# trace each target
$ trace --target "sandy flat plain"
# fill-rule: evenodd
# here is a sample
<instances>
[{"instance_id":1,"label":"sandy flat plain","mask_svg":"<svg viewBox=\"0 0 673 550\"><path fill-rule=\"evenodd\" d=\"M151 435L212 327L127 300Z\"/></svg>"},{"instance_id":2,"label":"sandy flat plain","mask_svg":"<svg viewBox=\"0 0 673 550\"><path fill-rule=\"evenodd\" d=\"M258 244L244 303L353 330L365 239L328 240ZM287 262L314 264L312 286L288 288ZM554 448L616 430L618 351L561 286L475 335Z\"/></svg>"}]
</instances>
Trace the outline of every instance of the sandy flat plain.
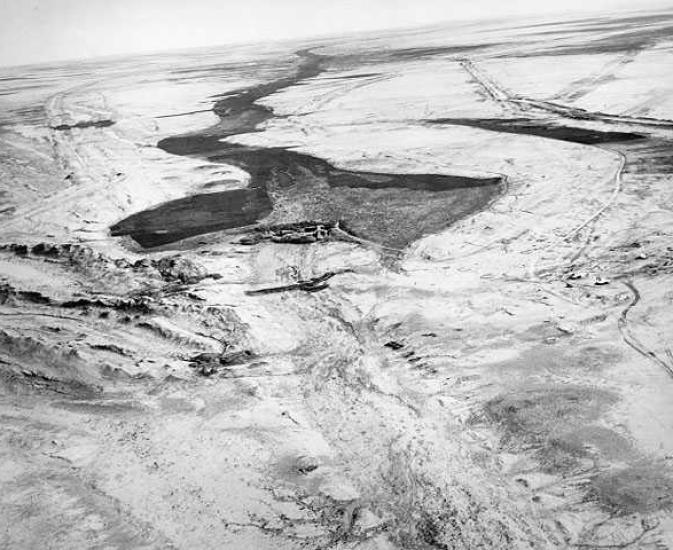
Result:
<instances>
[{"instance_id":1,"label":"sandy flat plain","mask_svg":"<svg viewBox=\"0 0 673 550\"><path fill-rule=\"evenodd\" d=\"M293 43L244 46L0 70L0 542L1 548L358 549L673 548L673 14L644 14L568 21L487 22Z\"/></svg>"}]
</instances>

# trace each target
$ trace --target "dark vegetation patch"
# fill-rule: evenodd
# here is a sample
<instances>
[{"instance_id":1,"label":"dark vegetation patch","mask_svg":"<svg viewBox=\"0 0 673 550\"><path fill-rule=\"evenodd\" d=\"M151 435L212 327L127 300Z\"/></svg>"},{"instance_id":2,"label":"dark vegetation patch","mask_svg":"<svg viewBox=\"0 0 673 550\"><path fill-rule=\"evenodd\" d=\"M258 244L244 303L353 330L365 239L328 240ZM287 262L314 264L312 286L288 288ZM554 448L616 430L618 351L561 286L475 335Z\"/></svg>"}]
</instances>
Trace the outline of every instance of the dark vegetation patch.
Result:
<instances>
[{"instance_id":1,"label":"dark vegetation patch","mask_svg":"<svg viewBox=\"0 0 673 550\"><path fill-rule=\"evenodd\" d=\"M634 456L636 452L630 440L616 432L605 427L593 425L586 425L556 437L562 444L574 448L583 447L588 453L597 454L607 459L614 460L625 460Z\"/></svg>"},{"instance_id":2,"label":"dark vegetation patch","mask_svg":"<svg viewBox=\"0 0 673 550\"><path fill-rule=\"evenodd\" d=\"M225 143L208 136L193 136L182 138L168 138L158 144L166 151L175 154L206 154L212 160L240 167L251 175L249 188L181 199L128 218L112 228L114 235L129 234L143 246L155 246L172 242L185 237L254 223L275 210L296 213L296 217L271 217L266 223L294 222L303 219L342 219L358 236L391 246L402 247L424 234L442 229L457 219L487 204L501 188L500 176L483 178L430 174L397 174L342 170L317 157L280 148L257 148ZM125 225L133 220L138 221L138 229L129 230ZM245 209L241 208L241 197L245 197ZM255 111L254 120L259 120Z\"/></svg>"},{"instance_id":3,"label":"dark vegetation patch","mask_svg":"<svg viewBox=\"0 0 673 550\"><path fill-rule=\"evenodd\" d=\"M100 128L111 127L115 122L111 120L105 120L87 121L83 121L72 124L61 124L56 126L50 127L54 130L59 131L67 131L73 129Z\"/></svg>"},{"instance_id":4,"label":"dark vegetation patch","mask_svg":"<svg viewBox=\"0 0 673 550\"><path fill-rule=\"evenodd\" d=\"M137 213L117 223L110 228L113 236L129 235L143 247L147 248L159 246L201 234L253 224L271 212L272 206L267 194L258 189L239 189L221 192L196 195L167 202L154 208Z\"/></svg>"},{"instance_id":5,"label":"dark vegetation patch","mask_svg":"<svg viewBox=\"0 0 673 550\"><path fill-rule=\"evenodd\" d=\"M575 368L592 372L617 364L622 360L623 354L618 348L610 346L596 346L590 345L579 349L577 352L564 358L566 362L571 362Z\"/></svg>"},{"instance_id":6,"label":"dark vegetation patch","mask_svg":"<svg viewBox=\"0 0 673 550\"><path fill-rule=\"evenodd\" d=\"M464 126L499 132L528 135L583 144L597 144L630 141L646 138L642 134L628 132L602 131L587 128L563 126L553 121L546 121L523 118L505 119L492 118L488 119L454 118L441 118L425 121L432 124Z\"/></svg>"},{"instance_id":7,"label":"dark vegetation patch","mask_svg":"<svg viewBox=\"0 0 673 550\"><path fill-rule=\"evenodd\" d=\"M536 454L538 461L543 472L551 474L572 472L580 467L582 460L588 458L590 455L589 451L581 441L576 441L562 437L552 437L542 443Z\"/></svg>"},{"instance_id":8,"label":"dark vegetation patch","mask_svg":"<svg viewBox=\"0 0 673 550\"><path fill-rule=\"evenodd\" d=\"M297 52L302 61L292 74L266 83L221 94L213 110L222 119L217 125L198 133L166 138L158 143L158 147L172 154L195 156L240 167L251 175L249 188L194 196L170 202L131 216L111 227L112 235L129 235L143 247L159 246L201 234L253 224L267 216L267 223L284 223L312 219L342 219L358 236L390 246L402 248L425 233L434 232L487 204L501 189L501 177L472 178L446 175L377 173L338 169L322 159L283 148L251 147L222 141L225 137L256 131L258 125L274 116L270 108L257 103L260 99L303 80L321 74L328 58L306 51ZM453 51L452 47L418 51L398 51L399 55L427 55Z\"/></svg>"},{"instance_id":9,"label":"dark vegetation patch","mask_svg":"<svg viewBox=\"0 0 673 550\"><path fill-rule=\"evenodd\" d=\"M628 150L627 163L624 169L625 173L640 174L673 174L673 142L670 140L653 137L646 142L629 144Z\"/></svg>"},{"instance_id":10,"label":"dark vegetation patch","mask_svg":"<svg viewBox=\"0 0 673 550\"><path fill-rule=\"evenodd\" d=\"M498 425L503 434L502 443L509 448L526 448L539 445L550 437L567 431L573 427L586 424L598 418L605 409L617 399L613 393L591 387L563 385L565 386L549 386L506 393L487 402L484 407L484 412L487 419Z\"/></svg>"},{"instance_id":11,"label":"dark vegetation patch","mask_svg":"<svg viewBox=\"0 0 673 550\"><path fill-rule=\"evenodd\" d=\"M673 473L668 466L662 463L645 461L617 470L608 471L598 475L592 480L588 496L592 500L596 502L607 511L616 515L627 515L636 513L649 514L673 509Z\"/></svg>"},{"instance_id":12,"label":"dark vegetation patch","mask_svg":"<svg viewBox=\"0 0 673 550\"><path fill-rule=\"evenodd\" d=\"M618 433L600 426L587 425L574 430L551 436L544 441L537 453L537 457L544 472L552 474L571 472L581 466L583 459L590 459L593 463L599 457L610 460L624 460L634 456L634 451L629 441Z\"/></svg>"},{"instance_id":13,"label":"dark vegetation patch","mask_svg":"<svg viewBox=\"0 0 673 550\"><path fill-rule=\"evenodd\" d=\"M386 246L390 249L399 250L420 237L442 230L459 219L486 206L499 193L501 186L482 185L468 188L453 188L448 190L432 192L412 189L391 187L379 189L342 187L336 188L318 185L319 181L302 179L294 186L281 193L274 193L274 200L279 212L293 212L297 219L338 219L342 229L351 235ZM293 220L290 216L282 216L278 222Z\"/></svg>"},{"instance_id":14,"label":"dark vegetation patch","mask_svg":"<svg viewBox=\"0 0 673 550\"><path fill-rule=\"evenodd\" d=\"M374 189L396 188L401 187L409 189L421 190L433 192L487 186L497 186L502 180L499 176L480 178L461 176L441 176L429 174L390 174L348 171L332 169L328 175L327 182L332 187L342 187Z\"/></svg>"},{"instance_id":15,"label":"dark vegetation patch","mask_svg":"<svg viewBox=\"0 0 673 550\"><path fill-rule=\"evenodd\" d=\"M501 433L501 446L511 452L532 452L540 464L542 471L552 474L564 474L586 468L587 461L590 468L595 466L597 459L623 459L632 456L632 448L629 441L612 430L593 424L617 398L612 392L581 386L547 386L533 389L517 391L496 397L485 404L483 414L486 420L497 425Z\"/></svg>"}]
</instances>

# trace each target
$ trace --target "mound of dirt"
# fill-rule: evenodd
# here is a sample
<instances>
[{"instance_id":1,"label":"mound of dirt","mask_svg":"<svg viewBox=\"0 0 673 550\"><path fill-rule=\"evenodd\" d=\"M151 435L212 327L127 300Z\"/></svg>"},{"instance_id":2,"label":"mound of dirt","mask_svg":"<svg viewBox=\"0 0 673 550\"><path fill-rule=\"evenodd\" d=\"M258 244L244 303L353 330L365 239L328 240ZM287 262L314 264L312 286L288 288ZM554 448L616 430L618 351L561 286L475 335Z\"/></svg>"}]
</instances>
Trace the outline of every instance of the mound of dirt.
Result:
<instances>
[{"instance_id":1,"label":"mound of dirt","mask_svg":"<svg viewBox=\"0 0 673 550\"><path fill-rule=\"evenodd\" d=\"M175 255L162 258L154 262L154 266L159 272L164 280L180 282L184 284L191 284L196 283L208 276L206 270L201 266L193 262L188 259L178 255Z\"/></svg>"}]
</instances>

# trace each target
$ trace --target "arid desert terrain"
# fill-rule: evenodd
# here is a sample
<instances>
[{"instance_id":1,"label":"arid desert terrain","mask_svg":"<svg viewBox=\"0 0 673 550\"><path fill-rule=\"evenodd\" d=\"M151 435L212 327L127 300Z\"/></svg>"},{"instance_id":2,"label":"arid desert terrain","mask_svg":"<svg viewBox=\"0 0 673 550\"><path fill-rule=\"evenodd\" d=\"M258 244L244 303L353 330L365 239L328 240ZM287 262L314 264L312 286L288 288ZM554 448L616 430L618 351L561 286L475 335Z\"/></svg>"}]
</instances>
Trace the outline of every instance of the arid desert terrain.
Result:
<instances>
[{"instance_id":1,"label":"arid desert terrain","mask_svg":"<svg viewBox=\"0 0 673 550\"><path fill-rule=\"evenodd\" d=\"M208 549L411 550L561 548L666 550L673 542L673 12L553 21L464 23L374 34L0 69L0 547L11 549Z\"/></svg>"}]
</instances>

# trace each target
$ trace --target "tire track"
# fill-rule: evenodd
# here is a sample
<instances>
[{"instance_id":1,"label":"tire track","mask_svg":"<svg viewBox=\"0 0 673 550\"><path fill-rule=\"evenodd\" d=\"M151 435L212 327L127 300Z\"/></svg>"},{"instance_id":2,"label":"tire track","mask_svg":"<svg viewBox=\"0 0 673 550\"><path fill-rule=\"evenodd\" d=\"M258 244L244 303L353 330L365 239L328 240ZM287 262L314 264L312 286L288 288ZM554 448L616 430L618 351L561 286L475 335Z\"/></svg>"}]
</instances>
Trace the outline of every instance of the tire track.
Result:
<instances>
[{"instance_id":1,"label":"tire track","mask_svg":"<svg viewBox=\"0 0 673 550\"><path fill-rule=\"evenodd\" d=\"M460 60L460 64L475 80L485 91L490 98L504 106L514 106L521 110L535 109L567 118L579 120L590 120L608 122L614 122L651 127L673 128L673 120L661 118L631 116L592 111L555 102L542 100L537 100L523 95L511 93L488 74L471 59L466 58Z\"/></svg>"},{"instance_id":2,"label":"tire track","mask_svg":"<svg viewBox=\"0 0 673 550\"><path fill-rule=\"evenodd\" d=\"M552 99L563 101L575 101L585 96L593 91L612 77L621 69L633 61L642 51L637 49L627 52L618 58L610 60L597 71L590 75L570 83L562 90L551 96Z\"/></svg>"},{"instance_id":3,"label":"tire track","mask_svg":"<svg viewBox=\"0 0 673 550\"><path fill-rule=\"evenodd\" d=\"M626 156L621 152L608 149L610 151L619 155L620 160L620 164L614 176L615 185L613 191L607 201L596 211L588 218L565 235L563 240L567 241L584 228L591 223L597 220L616 200L621 190L622 181L621 177L626 165ZM599 147L599 149L604 150L603 148Z\"/></svg>"},{"instance_id":4,"label":"tire track","mask_svg":"<svg viewBox=\"0 0 673 550\"><path fill-rule=\"evenodd\" d=\"M557 109L547 106L547 102L539 102L511 93L470 59L460 59L460 64L485 91L487 95L504 107L507 111L518 110L528 110L528 107L540 105L546 110L561 114ZM586 145L603 151L607 151L619 155L619 165L613 177L614 181L614 188L607 201L603 204L587 218L563 236L560 242L568 242L578 233L591 224L596 222L605 211L616 202L622 187L622 174L626 165L626 156L619 151L594 145ZM586 239L582 247L571 256L574 262L583 252L590 239L591 233ZM530 278L537 279L536 260L533 260L529 268ZM568 117L567 111L574 111L572 107L561 106L563 111L563 116ZM545 248L549 248L557 243L551 243Z\"/></svg>"},{"instance_id":5,"label":"tire track","mask_svg":"<svg viewBox=\"0 0 673 550\"><path fill-rule=\"evenodd\" d=\"M628 322L628 314L641 300L641 295L632 281L622 282L632 294L632 300L621 313L618 322L618 327L621 335L624 342L641 355L656 364L664 370L669 377L673 378L673 366L662 359L653 351L647 348L633 333Z\"/></svg>"}]
</instances>

